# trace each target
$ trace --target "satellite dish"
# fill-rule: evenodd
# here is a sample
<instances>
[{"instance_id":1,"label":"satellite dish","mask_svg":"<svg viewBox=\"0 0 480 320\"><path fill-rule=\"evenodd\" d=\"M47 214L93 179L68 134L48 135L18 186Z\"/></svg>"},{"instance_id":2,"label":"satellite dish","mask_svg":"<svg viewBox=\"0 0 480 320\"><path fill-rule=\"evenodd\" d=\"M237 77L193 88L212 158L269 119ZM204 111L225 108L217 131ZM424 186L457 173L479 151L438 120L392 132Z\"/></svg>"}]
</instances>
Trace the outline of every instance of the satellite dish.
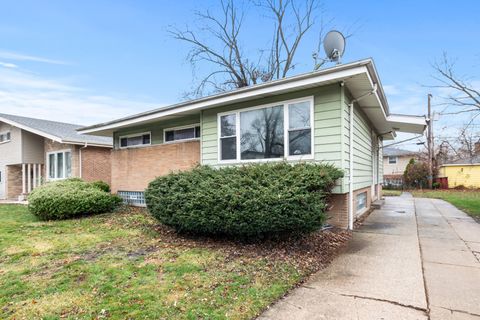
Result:
<instances>
[{"instance_id":1,"label":"satellite dish","mask_svg":"<svg viewBox=\"0 0 480 320\"><path fill-rule=\"evenodd\" d=\"M346 42L345 38L341 32L333 30L327 33L324 39L324 49L327 56L330 60L335 62L340 63L340 59L344 54Z\"/></svg>"}]
</instances>

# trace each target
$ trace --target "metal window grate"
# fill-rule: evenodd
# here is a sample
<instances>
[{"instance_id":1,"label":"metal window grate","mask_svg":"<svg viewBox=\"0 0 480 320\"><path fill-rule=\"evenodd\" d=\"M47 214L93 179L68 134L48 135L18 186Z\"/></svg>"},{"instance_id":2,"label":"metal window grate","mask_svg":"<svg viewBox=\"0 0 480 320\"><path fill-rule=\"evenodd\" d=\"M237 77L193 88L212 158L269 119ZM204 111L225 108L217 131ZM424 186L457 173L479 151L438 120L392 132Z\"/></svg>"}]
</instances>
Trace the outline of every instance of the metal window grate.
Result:
<instances>
[{"instance_id":1,"label":"metal window grate","mask_svg":"<svg viewBox=\"0 0 480 320\"><path fill-rule=\"evenodd\" d=\"M122 198L124 203L129 205L136 206L140 206L144 207L146 206L144 192L134 191L118 191L117 194Z\"/></svg>"}]
</instances>

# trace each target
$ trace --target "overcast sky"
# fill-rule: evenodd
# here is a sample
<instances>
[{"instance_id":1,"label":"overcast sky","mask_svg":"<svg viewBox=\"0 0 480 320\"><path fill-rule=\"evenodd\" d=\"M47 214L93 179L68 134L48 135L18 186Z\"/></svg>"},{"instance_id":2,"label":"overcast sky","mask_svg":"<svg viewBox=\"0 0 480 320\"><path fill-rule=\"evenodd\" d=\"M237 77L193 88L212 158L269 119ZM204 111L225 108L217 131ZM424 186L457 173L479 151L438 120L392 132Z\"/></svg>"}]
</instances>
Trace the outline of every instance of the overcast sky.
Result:
<instances>
[{"instance_id":1,"label":"overcast sky","mask_svg":"<svg viewBox=\"0 0 480 320\"><path fill-rule=\"evenodd\" d=\"M194 11L208 9L215 13L217 1L64 1L8 1L2 0L0 16L0 112L29 116L82 124L92 124L139 112L179 101L194 83L190 66L184 61L189 47L172 39L166 31L169 26L195 25ZM424 86L433 84L431 63L440 58L444 51L457 60L457 70L460 75L470 76L475 86L480 86L480 42L479 1L346 1L330 0L324 2L324 21L332 21L328 26L354 35L348 39L344 62L370 57L374 59L393 113L426 114L426 95L430 90L434 95L434 105L439 103L442 92ZM268 29L271 20L258 14L254 7L245 4L246 20L242 41L253 56L270 39ZM311 54L317 44L318 34L315 30L305 40L298 53L298 67L294 73L311 71L313 64ZM468 119L469 115L439 117L437 122L438 134L453 135ZM414 141L402 146L415 149ZM434 110L441 111L444 106L435 106Z\"/></svg>"}]
</instances>

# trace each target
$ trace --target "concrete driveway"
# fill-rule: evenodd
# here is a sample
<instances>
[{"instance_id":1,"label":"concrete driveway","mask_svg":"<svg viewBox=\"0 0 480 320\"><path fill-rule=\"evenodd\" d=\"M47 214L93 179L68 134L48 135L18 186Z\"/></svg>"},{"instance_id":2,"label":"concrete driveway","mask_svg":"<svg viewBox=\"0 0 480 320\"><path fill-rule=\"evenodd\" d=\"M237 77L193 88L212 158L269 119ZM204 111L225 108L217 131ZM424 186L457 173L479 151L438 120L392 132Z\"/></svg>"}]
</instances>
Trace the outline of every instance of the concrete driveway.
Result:
<instances>
[{"instance_id":1,"label":"concrete driveway","mask_svg":"<svg viewBox=\"0 0 480 320\"><path fill-rule=\"evenodd\" d=\"M271 307L258 319L453 319L480 319L480 225L464 213L442 200L430 199L414 199L408 193L401 196L388 198L381 210L375 210L355 233L347 251L336 259L329 267L311 278L308 282Z\"/></svg>"}]
</instances>

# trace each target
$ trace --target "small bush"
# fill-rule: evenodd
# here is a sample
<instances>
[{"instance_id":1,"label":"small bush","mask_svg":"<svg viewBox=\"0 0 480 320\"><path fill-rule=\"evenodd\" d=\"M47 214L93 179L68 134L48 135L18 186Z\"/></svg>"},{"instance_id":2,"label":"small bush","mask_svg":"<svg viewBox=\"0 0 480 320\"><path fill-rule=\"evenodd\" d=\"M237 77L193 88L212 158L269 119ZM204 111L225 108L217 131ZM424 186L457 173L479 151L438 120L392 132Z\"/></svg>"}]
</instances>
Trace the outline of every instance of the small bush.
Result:
<instances>
[{"instance_id":1,"label":"small bush","mask_svg":"<svg viewBox=\"0 0 480 320\"><path fill-rule=\"evenodd\" d=\"M64 219L82 215L108 212L112 210L121 203L121 198L115 195L112 195L100 189L94 184L85 182L79 179L69 179L64 181L50 182L33 190L28 197L28 208L30 212L43 220L49 220Z\"/></svg>"},{"instance_id":2,"label":"small bush","mask_svg":"<svg viewBox=\"0 0 480 320\"><path fill-rule=\"evenodd\" d=\"M404 174L404 181L406 186L412 188L423 188L427 187L428 183L429 170L428 169L428 163L420 161L418 162L413 159L411 159L405 169Z\"/></svg>"},{"instance_id":3,"label":"small bush","mask_svg":"<svg viewBox=\"0 0 480 320\"><path fill-rule=\"evenodd\" d=\"M91 185L98 188L99 189L105 192L110 193L111 190L109 184L101 180L96 181L92 182L91 181Z\"/></svg>"},{"instance_id":4,"label":"small bush","mask_svg":"<svg viewBox=\"0 0 480 320\"><path fill-rule=\"evenodd\" d=\"M341 171L330 165L276 163L278 164L262 164L216 169L205 166L200 166L190 171L175 173L155 179L148 187L145 193L146 203L151 214L164 224L175 228L177 231L208 235L220 235L238 237L262 237L268 235L283 235L291 233L302 233L314 231L322 226L326 218L327 199L337 179L343 176Z\"/></svg>"}]
</instances>

